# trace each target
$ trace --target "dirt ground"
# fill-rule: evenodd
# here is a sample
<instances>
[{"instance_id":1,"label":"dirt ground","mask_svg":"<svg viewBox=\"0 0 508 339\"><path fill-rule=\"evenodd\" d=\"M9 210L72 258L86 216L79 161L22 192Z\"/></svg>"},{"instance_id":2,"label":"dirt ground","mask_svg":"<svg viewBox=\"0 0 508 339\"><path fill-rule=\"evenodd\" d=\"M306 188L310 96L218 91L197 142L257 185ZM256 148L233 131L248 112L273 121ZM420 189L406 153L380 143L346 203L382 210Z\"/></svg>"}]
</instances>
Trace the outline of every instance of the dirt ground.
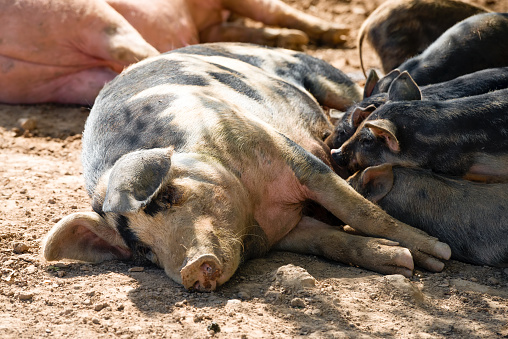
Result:
<instances>
[{"instance_id":1,"label":"dirt ground","mask_svg":"<svg viewBox=\"0 0 508 339\"><path fill-rule=\"evenodd\" d=\"M152 337L171 338L361 338L384 337L411 338L508 338L508 269L475 266L453 261L448 261L444 271L436 275L419 269L411 280L398 275L386 276L312 256L274 252L263 258L246 262L230 281L214 293L190 293L170 280L161 269L143 262L126 262L114 261L94 265L79 263L46 263L40 255L41 240L49 229L65 215L78 211L91 211L84 187L80 161L81 133L90 108L85 107L46 105L14 106L0 104L0 338L70 337L75 338L148 338ZM308 53L323 58L361 82L362 78L355 45L357 31L363 21L383 0L286 0L295 6L315 15L348 25L352 29L347 44L342 49L318 49L310 47ZM508 11L508 0L472 0L496 11ZM24 133L19 123L22 118L34 118L38 129ZM367 65L376 65L376 59L366 51Z\"/></svg>"}]
</instances>

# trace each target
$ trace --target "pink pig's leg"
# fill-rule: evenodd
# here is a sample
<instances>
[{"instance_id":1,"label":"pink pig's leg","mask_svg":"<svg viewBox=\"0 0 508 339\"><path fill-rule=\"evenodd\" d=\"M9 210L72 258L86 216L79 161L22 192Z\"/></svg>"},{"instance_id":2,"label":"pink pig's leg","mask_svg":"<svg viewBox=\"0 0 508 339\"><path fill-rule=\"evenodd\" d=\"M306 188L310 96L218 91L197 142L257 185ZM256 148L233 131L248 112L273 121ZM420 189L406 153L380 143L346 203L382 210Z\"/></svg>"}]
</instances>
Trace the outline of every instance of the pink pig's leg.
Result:
<instances>
[{"instance_id":1,"label":"pink pig's leg","mask_svg":"<svg viewBox=\"0 0 508 339\"><path fill-rule=\"evenodd\" d=\"M406 248L398 246L398 243L390 240L349 234L337 227L333 227L319 221L310 217L303 217L297 226L284 238L274 247L277 249L301 253L318 255L347 264L357 265L380 273L389 274L401 274L405 276L410 277L414 268L413 258L409 250Z\"/></svg>"},{"instance_id":2,"label":"pink pig's leg","mask_svg":"<svg viewBox=\"0 0 508 339\"><path fill-rule=\"evenodd\" d=\"M272 25L300 30L304 32L313 40L319 43L333 45L343 43L346 39L345 35L349 34L349 29L341 25L335 24L305 13L290 6L279 0L246 0L242 1L234 0L222 0L223 7L234 13L262 22L268 25Z\"/></svg>"},{"instance_id":3,"label":"pink pig's leg","mask_svg":"<svg viewBox=\"0 0 508 339\"><path fill-rule=\"evenodd\" d=\"M295 50L303 50L303 46L307 45L309 41L307 35L303 32L298 30L281 28L256 28L243 26L234 24L224 23L212 26L200 32L200 42L245 42L268 46L287 48Z\"/></svg>"}]
</instances>

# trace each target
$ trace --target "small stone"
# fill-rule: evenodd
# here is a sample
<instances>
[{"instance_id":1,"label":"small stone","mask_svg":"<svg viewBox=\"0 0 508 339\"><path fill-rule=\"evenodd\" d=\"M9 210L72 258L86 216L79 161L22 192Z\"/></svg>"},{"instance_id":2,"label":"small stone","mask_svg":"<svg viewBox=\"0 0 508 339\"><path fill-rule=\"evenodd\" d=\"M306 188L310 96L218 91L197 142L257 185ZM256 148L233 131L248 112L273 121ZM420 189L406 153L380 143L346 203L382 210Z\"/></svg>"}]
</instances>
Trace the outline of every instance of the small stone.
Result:
<instances>
[{"instance_id":1,"label":"small stone","mask_svg":"<svg viewBox=\"0 0 508 339\"><path fill-rule=\"evenodd\" d=\"M80 267L80 270L83 271L90 271L90 267L86 265L84 265Z\"/></svg>"},{"instance_id":2,"label":"small stone","mask_svg":"<svg viewBox=\"0 0 508 339\"><path fill-rule=\"evenodd\" d=\"M25 292L20 292L18 296L18 299L24 301L30 300L32 299L34 295L33 293Z\"/></svg>"},{"instance_id":3,"label":"small stone","mask_svg":"<svg viewBox=\"0 0 508 339\"><path fill-rule=\"evenodd\" d=\"M64 271L58 271L57 274L57 276L61 278L65 276L66 274L66 272Z\"/></svg>"},{"instance_id":4,"label":"small stone","mask_svg":"<svg viewBox=\"0 0 508 339\"><path fill-rule=\"evenodd\" d=\"M83 304L89 306L87 305L91 305L91 300L89 299L85 299L87 300L83 301Z\"/></svg>"},{"instance_id":5,"label":"small stone","mask_svg":"<svg viewBox=\"0 0 508 339\"><path fill-rule=\"evenodd\" d=\"M221 331L220 326L219 327L218 323L212 321L207 327L207 330L214 333L217 333Z\"/></svg>"},{"instance_id":6,"label":"small stone","mask_svg":"<svg viewBox=\"0 0 508 339\"><path fill-rule=\"evenodd\" d=\"M100 311L105 308L109 306L107 303L103 303L95 305L94 310L99 312Z\"/></svg>"},{"instance_id":7,"label":"small stone","mask_svg":"<svg viewBox=\"0 0 508 339\"><path fill-rule=\"evenodd\" d=\"M56 204L56 200L52 198L51 198L46 201L50 204Z\"/></svg>"},{"instance_id":8,"label":"small stone","mask_svg":"<svg viewBox=\"0 0 508 339\"><path fill-rule=\"evenodd\" d=\"M23 133L21 129L17 127L13 127L15 128L12 128L12 132L14 132L16 138L17 137L18 137L22 135Z\"/></svg>"},{"instance_id":9,"label":"small stone","mask_svg":"<svg viewBox=\"0 0 508 339\"><path fill-rule=\"evenodd\" d=\"M233 307L241 305L241 300L237 299L231 299L226 302L226 307Z\"/></svg>"},{"instance_id":10,"label":"small stone","mask_svg":"<svg viewBox=\"0 0 508 339\"><path fill-rule=\"evenodd\" d=\"M19 119L18 122L23 129L26 130L31 131L36 129L37 127L37 123L36 119L32 118L21 118L23 119Z\"/></svg>"},{"instance_id":11,"label":"small stone","mask_svg":"<svg viewBox=\"0 0 508 339\"><path fill-rule=\"evenodd\" d=\"M295 298L291 300L290 305L293 307L300 308L304 308L305 306L305 301L303 299L299 298Z\"/></svg>"},{"instance_id":12,"label":"small stone","mask_svg":"<svg viewBox=\"0 0 508 339\"><path fill-rule=\"evenodd\" d=\"M498 285L500 282L497 278L493 277L491 277L487 279L487 282L491 285Z\"/></svg>"},{"instance_id":13,"label":"small stone","mask_svg":"<svg viewBox=\"0 0 508 339\"><path fill-rule=\"evenodd\" d=\"M177 302L175 303L175 307L184 307L187 302L186 300L182 300L184 301Z\"/></svg>"},{"instance_id":14,"label":"small stone","mask_svg":"<svg viewBox=\"0 0 508 339\"><path fill-rule=\"evenodd\" d=\"M244 291L240 291L238 294L238 297L243 300L246 300L250 298L250 294L248 292Z\"/></svg>"},{"instance_id":15,"label":"small stone","mask_svg":"<svg viewBox=\"0 0 508 339\"><path fill-rule=\"evenodd\" d=\"M26 268L26 272L29 274L33 274L34 273L38 270L37 269L35 265L31 265Z\"/></svg>"},{"instance_id":16,"label":"small stone","mask_svg":"<svg viewBox=\"0 0 508 339\"><path fill-rule=\"evenodd\" d=\"M13 246L13 252L17 254L21 254L27 252L29 248L26 244L20 243L15 243Z\"/></svg>"},{"instance_id":17,"label":"small stone","mask_svg":"<svg viewBox=\"0 0 508 339\"><path fill-rule=\"evenodd\" d=\"M100 323L99 319L95 318L93 318L92 321L92 323L96 324L100 324Z\"/></svg>"},{"instance_id":18,"label":"small stone","mask_svg":"<svg viewBox=\"0 0 508 339\"><path fill-rule=\"evenodd\" d=\"M129 268L128 271L129 272L142 272L144 271L144 267L131 267L133 268Z\"/></svg>"}]
</instances>

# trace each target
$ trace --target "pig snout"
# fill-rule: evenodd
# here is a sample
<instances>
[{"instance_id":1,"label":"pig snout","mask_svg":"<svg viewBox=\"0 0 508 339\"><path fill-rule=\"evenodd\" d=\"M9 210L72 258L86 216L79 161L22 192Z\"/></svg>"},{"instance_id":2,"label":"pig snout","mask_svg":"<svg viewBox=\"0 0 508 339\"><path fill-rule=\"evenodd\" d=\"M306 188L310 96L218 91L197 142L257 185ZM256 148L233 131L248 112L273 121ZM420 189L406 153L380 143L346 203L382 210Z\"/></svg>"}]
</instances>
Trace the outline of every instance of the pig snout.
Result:
<instances>
[{"instance_id":1,"label":"pig snout","mask_svg":"<svg viewBox=\"0 0 508 339\"><path fill-rule=\"evenodd\" d=\"M331 150L331 154L332 158L337 165L338 166L343 170L351 170L351 168L356 168L358 164L355 158L351 157L349 153L344 151L342 147L339 147L341 148Z\"/></svg>"},{"instance_id":2,"label":"pig snout","mask_svg":"<svg viewBox=\"0 0 508 339\"><path fill-rule=\"evenodd\" d=\"M210 292L215 290L218 285L218 281L222 276L223 269L222 265L216 256L211 254L200 255L197 259L189 261L180 271L184 287L190 290L202 292Z\"/></svg>"}]
</instances>

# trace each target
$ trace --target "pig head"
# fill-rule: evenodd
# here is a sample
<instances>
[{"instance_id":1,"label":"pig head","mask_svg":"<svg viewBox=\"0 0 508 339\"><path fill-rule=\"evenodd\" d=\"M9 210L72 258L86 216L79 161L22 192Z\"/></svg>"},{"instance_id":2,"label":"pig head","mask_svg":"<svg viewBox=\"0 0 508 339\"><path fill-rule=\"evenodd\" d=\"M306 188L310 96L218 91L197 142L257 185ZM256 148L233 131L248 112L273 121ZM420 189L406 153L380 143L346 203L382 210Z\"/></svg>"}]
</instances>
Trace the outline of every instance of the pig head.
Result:
<instances>
[{"instance_id":1,"label":"pig head","mask_svg":"<svg viewBox=\"0 0 508 339\"><path fill-rule=\"evenodd\" d=\"M504 136L508 125L505 111L508 104L507 89L503 89L453 100L422 100L421 93L418 87L405 71L392 82L388 91L388 101L367 117L358 128L353 136L339 148L332 151L332 156L339 166L347 168L351 174L366 167L389 163L410 167L422 167L431 169L438 173L460 176L481 181L504 181L507 177L506 165L508 157L508 144Z\"/></svg>"}]
</instances>

